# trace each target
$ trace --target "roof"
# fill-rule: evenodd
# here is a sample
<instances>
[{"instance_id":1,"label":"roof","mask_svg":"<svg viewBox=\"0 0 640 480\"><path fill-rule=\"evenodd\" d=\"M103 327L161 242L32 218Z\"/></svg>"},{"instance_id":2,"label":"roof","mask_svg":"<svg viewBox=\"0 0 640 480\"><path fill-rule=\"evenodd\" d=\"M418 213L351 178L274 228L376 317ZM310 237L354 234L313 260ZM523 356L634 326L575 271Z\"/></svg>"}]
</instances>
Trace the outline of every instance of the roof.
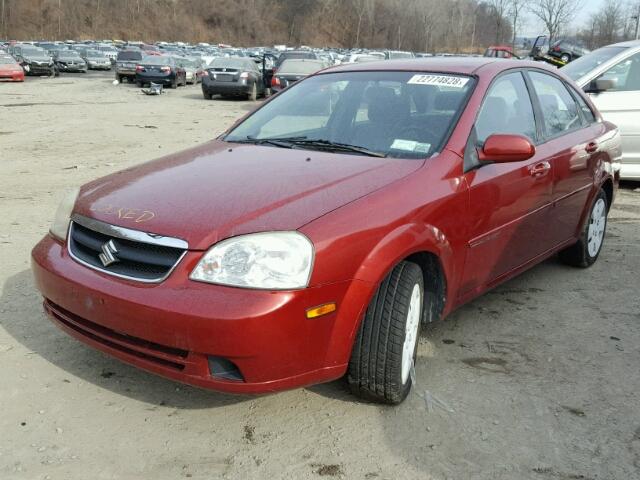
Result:
<instances>
[{"instance_id":1,"label":"roof","mask_svg":"<svg viewBox=\"0 0 640 480\"><path fill-rule=\"evenodd\" d=\"M640 40L629 40L631 41L627 41L614 44L610 45L606 45L609 47L611 46L618 47L640 47Z\"/></svg>"},{"instance_id":2,"label":"roof","mask_svg":"<svg viewBox=\"0 0 640 480\"><path fill-rule=\"evenodd\" d=\"M545 63L521 60L503 59L488 57L427 57L425 58L390 60L362 63L346 64L330 68L324 71L333 73L338 72L363 71L417 71L464 74L469 75L476 74L479 70L491 65L490 69L486 69L487 73L494 73L513 68L548 68Z\"/></svg>"}]
</instances>

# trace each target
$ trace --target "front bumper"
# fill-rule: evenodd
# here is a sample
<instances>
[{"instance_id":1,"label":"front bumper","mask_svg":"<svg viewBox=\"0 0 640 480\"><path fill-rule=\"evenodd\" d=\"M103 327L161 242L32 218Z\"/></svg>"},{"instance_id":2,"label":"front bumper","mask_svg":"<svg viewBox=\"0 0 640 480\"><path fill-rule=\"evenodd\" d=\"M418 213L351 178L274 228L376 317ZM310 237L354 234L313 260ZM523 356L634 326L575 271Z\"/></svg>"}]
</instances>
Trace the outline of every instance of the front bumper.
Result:
<instances>
[{"instance_id":1,"label":"front bumper","mask_svg":"<svg viewBox=\"0 0 640 480\"><path fill-rule=\"evenodd\" d=\"M23 71L12 73L0 72L0 81L4 81L21 82L25 80L25 75Z\"/></svg>"},{"instance_id":2,"label":"front bumper","mask_svg":"<svg viewBox=\"0 0 640 480\"><path fill-rule=\"evenodd\" d=\"M57 66L59 70L59 71L66 72L79 72L86 71L87 69L87 65L85 64L66 64L58 63Z\"/></svg>"},{"instance_id":3,"label":"front bumper","mask_svg":"<svg viewBox=\"0 0 640 480\"><path fill-rule=\"evenodd\" d=\"M96 63L88 62L87 64L89 69L92 70L111 70L112 67L111 62L105 63Z\"/></svg>"},{"instance_id":4,"label":"front bumper","mask_svg":"<svg viewBox=\"0 0 640 480\"><path fill-rule=\"evenodd\" d=\"M45 298L45 309L55 323L72 336L127 363L171 379L196 386L234 393L264 393L329 381L344 376L363 303L371 291L371 284L359 281L348 281L295 291L277 292L232 288L190 281L187 276L202 256L202 252L189 251L164 283L152 285L118 279L84 267L72 259L63 245L47 235L32 251L32 268L37 286ZM235 363L244 381L225 380L211 375L208 362L209 357L220 357ZM307 308L335 301L339 309L330 315L310 320L305 315Z\"/></svg>"},{"instance_id":5,"label":"front bumper","mask_svg":"<svg viewBox=\"0 0 640 480\"><path fill-rule=\"evenodd\" d=\"M24 70L27 75L44 75L42 74L51 75L54 70L54 65L39 65L32 63L31 64L27 64L23 66Z\"/></svg>"}]
</instances>

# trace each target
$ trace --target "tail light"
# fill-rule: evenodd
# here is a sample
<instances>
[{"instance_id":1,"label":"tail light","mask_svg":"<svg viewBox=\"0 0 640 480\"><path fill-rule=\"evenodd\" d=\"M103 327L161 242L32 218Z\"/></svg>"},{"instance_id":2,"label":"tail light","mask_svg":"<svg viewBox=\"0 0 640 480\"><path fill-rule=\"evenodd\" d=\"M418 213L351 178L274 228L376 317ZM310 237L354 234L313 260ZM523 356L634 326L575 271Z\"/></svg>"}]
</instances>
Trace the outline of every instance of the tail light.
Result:
<instances>
[{"instance_id":1,"label":"tail light","mask_svg":"<svg viewBox=\"0 0 640 480\"><path fill-rule=\"evenodd\" d=\"M242 72L239 77L242 79L246 79L249 78L249 73L247 72Z\"/></svg>"},{"instance_id":2,"label":"tail light","mask_svg":"<svg viewBox=\"0 0 640 480\"><path fill-rule=\"evenodd\" d=\"M145 68L141 65L137 65L136 68L136 72L141 72L145 71Z\"/></svg>"},{"instance_id":3,"label":"tail light","mask_svg":"<svg viewBox=\"0 0 640 480\"><path fill-rule=\"evenodd\" d=\"M273 78L272 76L271 86L274 87L280 87L281 85L281 83L278 77L274 76Z\"/></svg>"},{"instance_id":4,"label":"tail light","mask_svg":"<svg viewBox=\"0 0 640 480\"><path fill-rule=\"evenodd\" d=\"M170 73L171 71L171 67L167 66L164 66L160 68L160 72L161 71L165 73Z\"/></svg>"}]
</instances>

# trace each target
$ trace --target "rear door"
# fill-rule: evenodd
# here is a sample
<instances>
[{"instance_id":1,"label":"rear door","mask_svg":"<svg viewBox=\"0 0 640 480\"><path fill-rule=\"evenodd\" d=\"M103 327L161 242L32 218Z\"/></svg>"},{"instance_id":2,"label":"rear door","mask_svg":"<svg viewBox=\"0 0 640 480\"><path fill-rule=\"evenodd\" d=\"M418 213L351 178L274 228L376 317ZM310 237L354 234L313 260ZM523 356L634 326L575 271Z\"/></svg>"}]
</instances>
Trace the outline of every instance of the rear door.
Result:
<instances>
[{"instance_id":1,"label":"rear door","mask_svg":"<svg viewBox=\"0 0 640 480\"><path fill-rule=\"evenodd\" d=\"M552 194L553 167L544 152L537 151L531 159L520 162L485 164L465 174L470 191L471 226L463 282L463 294L482 290L550 248L551 244L546 234L546 227ZM517 134L527 136L533 143L537 143L539 135L532 103L523 73L518 71L505 74L496 79L486 95L466 150L466 155L477 155L476 151L491 134ZM478 164L473 160L469 164Z\"/></svg>"},{"instance_id":2,"label":"rear door","mask_svg":"<svg viewBox=\"0 0 640 480\"><path fill-rule=\"evenodd\" d=\"M597 142L599 127L592 118L587 120L579 105L566 84L558 78L546 72L531 70L528 74L536 100L534 104L539 110L543 128L543 142L538 147L539 152L548 157L553 167L553 189L552 194L553 208L549 217L549 222L545 230L552 247L571 240L576 236L582 214L592 188L599 154Z\"/></svg>"}]
</instances>

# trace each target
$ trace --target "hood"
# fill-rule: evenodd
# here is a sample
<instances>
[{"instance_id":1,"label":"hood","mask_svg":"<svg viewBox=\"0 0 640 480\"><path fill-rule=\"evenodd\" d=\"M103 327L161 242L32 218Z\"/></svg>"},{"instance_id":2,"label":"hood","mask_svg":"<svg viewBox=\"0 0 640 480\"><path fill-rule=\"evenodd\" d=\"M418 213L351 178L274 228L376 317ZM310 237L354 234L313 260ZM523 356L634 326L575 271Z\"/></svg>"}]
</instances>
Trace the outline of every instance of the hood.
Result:
<instances>
[{"instance_id":1,"label":"hood","mask_svg":"<svg viewBox=\"0 0 640 480\"><path fill-rule=\"evenodd\" d=\"M160 235L184 239L189 243L190 249L203 250L222 239L241 234L263 231L296 230L315 219L411 173L421 167L423 160L390 159L251 145L241 145L214 141L207 144L104 177L84 186L75 207L75 212L115 225Z\"/></svg>"}]
</instances>

